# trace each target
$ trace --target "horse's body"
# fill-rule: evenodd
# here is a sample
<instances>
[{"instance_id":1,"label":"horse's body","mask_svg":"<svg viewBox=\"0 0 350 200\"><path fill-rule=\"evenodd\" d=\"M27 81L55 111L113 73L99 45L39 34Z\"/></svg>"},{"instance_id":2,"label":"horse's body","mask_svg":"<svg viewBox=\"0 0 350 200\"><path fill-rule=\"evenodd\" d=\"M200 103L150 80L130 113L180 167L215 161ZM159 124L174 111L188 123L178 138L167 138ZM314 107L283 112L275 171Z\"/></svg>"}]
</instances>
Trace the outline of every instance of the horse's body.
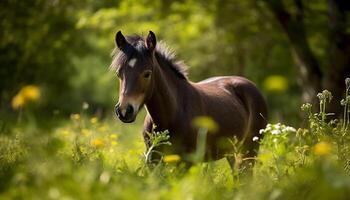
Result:
<instances>
[{"instance_id":1,"label":"horse's body","mask_svg":"<svg viewBox=\"0 0 350 200\"><path fill-rule=\"evenodd\" d=\"M266 108L264 100L253 83L242 77L228 76L224 77L216 77L197 83L185 81L175 84L171 91L178 91L174 96L168 96L167 91L157 90L161 98L151 98L149 102L146 102L148 113L145 120L144 133L152 131L153 124L157 126L156 131L169 130L170 134L170 140L173 145L162 150L170 153L187 154L195 151L198 131L193 125L193 120L199 116L210 116L218 125L219 131L207 134L207 157L213 159L222 158L226 153L230 153L232 147L228 140L236 136L240 140L245 140L244 145L246 150L250 150L249 155L254 155L258 143L253 141L253 136L258 136L259 130L266 126L266 120L261 116L266 116ZM175 105L170 110L169 105ZM147 142L147 134L144 134L145 138Z\"/></svg>"},{"instance_id":2,"label":"horse's body","mask_svg":"<svg viewBox=\"0 0 350 200\"><path fill-rule=\"evenodd\" d=\"M155 36L149 36L146 41L141 37L130 38L124 41L117 35L116 40L119 48L122 50L120 54L125 54L124 61L113 65L119 65L118 71L124 65L124 74L121 83L121 99L117 106L117 114L124 122L131 122L125 118L135 119L137 112L134 107L140 108L144 103L148 112L144 124L144 137L147 147L149 143L147 132L153 132L152 128L156 127L156 131L161 131L168 130L170 134L170 141L172 145L161 150L166 153L173 153L181 155L186 155L195 151L198 131L193 125L193 121L196 117L203 116L207 116L213 119L218 125L218 131L207 134L206 155L207 158L216 159L222 158L225 154L231 152L232 146L228 141L236 137L241 141L243 141L243 145L249 156L254 156L258 147L258 143L253 141L253 137L259 135L259 130L266 126L267 107L264 99L254 84L248 80L242 77L234 76L214 77L197 83L190 82L187 78L184 72L183 64L175 61L174 56L167 51L162 47L155 48ZM126 69L138 67L130 67L130 60L135 59L132 64L138 63L140 66L152 63L152 77L146 80L138 78L129 88L125 80L131 80L131 72L127 75ZM142 54L142 44L149 49L153 47L150 51L149 58L147 58L148 52ZM124 48L120 48L125 41L135 52L130 54L131 49L127 50L127 44ZM141 83L146 81L147 88L139 86L135 87L136 83ZM139 71L139 75L144 71L150 71L144 69ZM134 74L139 69L134 69ZM135 91L141 91L139 94Z\"/></svg>"}]
</instances>

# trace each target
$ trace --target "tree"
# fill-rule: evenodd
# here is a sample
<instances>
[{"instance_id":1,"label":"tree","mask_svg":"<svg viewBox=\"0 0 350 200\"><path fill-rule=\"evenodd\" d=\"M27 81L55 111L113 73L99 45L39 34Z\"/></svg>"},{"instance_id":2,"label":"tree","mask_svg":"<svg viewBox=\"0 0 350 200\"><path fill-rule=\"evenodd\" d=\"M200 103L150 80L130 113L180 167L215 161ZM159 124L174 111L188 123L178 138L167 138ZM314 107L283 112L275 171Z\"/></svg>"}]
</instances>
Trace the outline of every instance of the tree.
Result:
<instances>
[{"instance_id":1,"label":"tree","mask_svg":"<svg viewBox=\"0 0 350 200\"><path fill-rule=\"evenodd\" d=\"M322 27L326 27L326 39L327 45L325 51L326 62L322 63L315 55L310 46L308 39L308 28L305 23L306 13L311 12L309 7L305 7L303 0L293 0L291 7L295 8L293 12L287 9L286 1L274 0L264 0L268 6L278 22L281 26L289 41L294 54L295 59L299 67L302 82L301 83L303 91L303 101L315 102L316 94L323 89L328 89L333 93L334 99L329 107L330 111L339 114L341 109L339 103L345 89L344 79L350 76L350 33L347 29L349 26L349 22L350 6L348 1L344 0L329 0L328 7L328 24ZM317 20L317 15L309 19L307 20Z\"/></svg>"}]
</instances>

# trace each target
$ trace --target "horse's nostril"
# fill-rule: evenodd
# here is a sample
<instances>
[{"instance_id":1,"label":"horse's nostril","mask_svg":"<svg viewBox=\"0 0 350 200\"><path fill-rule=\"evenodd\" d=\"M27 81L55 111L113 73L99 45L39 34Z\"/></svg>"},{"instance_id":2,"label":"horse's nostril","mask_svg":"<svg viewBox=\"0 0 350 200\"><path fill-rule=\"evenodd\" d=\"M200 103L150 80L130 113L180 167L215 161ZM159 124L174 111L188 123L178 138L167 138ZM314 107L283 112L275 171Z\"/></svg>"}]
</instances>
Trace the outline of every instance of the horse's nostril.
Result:
<instances>
[{"instance_id":1,"label":"horse's nostril","mask_svg":"<svg viewBox=\"0 0 350 200\"><path fill-rule=\"evenodd\" d=\"M127 106L127 107L125 116L132 115L134 111L133 107L130 105Z\"/></svg>"}]
</instances>

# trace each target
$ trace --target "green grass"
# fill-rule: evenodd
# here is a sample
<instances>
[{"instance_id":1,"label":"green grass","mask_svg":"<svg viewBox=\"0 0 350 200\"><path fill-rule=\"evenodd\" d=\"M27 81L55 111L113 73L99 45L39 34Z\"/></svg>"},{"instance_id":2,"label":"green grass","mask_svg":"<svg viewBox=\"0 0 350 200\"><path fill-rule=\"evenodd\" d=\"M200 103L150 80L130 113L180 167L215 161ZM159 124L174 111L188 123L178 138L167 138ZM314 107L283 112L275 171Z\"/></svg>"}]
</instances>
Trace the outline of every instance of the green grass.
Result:
<instances>
[{"instance_id":1,"label":"green grass","mask_svg":"<svg viewBox=\"0 0 350 200\"><path fill-rule=\"evenodd\" d=\"M329 97L329 93L325 92L319 96L322 108L320 113L312 113L310 104L302 106L307 114L309 125L301 129L286 126L282 124L271 124L262 132L263 136L257 161L252 170L252 175L243 172L242 168L237 168L233 174L225 158L216 162L198 163L186 170L178 163L169 161L161 164L152 169L147 167L144 154L145 149L141 133L144 112L139 115L136 123L126 125L111 117L102 120L84 114L72 115L70 119L64 119L51 129L37 127L34 119L24 118L21 122L1 131L0 140L0 199L297 199L347 199L350 194L350 140L348 124L348 110L344 115L344 120L332 121L327 120L328 116L324 108ZM240 162L240 152L236 152L236 162ZM347 110L350 100L343 103Z\"/></svg>"}]
</instances>

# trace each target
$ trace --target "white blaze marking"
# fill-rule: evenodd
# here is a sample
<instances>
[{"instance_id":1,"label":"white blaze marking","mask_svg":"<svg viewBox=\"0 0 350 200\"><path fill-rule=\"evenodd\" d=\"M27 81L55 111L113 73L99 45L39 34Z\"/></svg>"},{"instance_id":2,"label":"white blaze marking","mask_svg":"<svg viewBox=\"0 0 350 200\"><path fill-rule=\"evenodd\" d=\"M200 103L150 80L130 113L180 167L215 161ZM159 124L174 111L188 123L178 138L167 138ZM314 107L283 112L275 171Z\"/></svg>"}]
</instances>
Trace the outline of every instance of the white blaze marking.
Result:
<instances>
[{"instance_id":1,"label":"white blaze marking","mask_svg":"<svg viewBox=\"0 0 350 200\"><path fill-rule=\"evenodd\" d=\"M128 63L131 68L133 68L134 67L137 60L136 58L132 58Z\"/></svg>"}]
</instances>

